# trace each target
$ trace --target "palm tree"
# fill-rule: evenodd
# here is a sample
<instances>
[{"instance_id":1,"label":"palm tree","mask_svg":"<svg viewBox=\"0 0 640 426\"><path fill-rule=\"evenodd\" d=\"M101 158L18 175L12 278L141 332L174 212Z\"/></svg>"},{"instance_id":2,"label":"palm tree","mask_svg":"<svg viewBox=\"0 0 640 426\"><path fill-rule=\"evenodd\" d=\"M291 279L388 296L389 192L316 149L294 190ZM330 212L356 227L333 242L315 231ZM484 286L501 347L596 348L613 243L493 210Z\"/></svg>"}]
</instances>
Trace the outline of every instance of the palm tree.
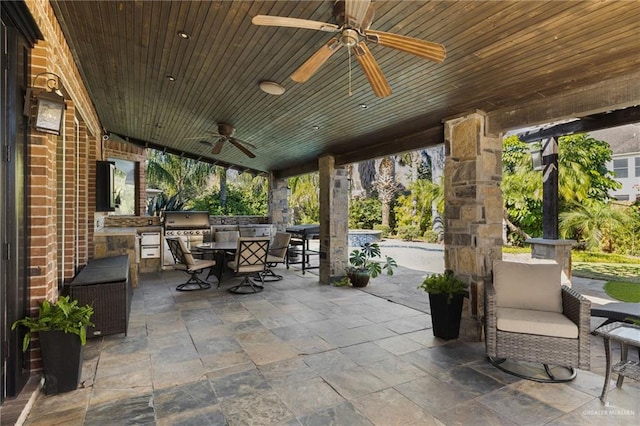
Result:
<instances>
[{"instance_id":1,"label":"palm tree","mask_svg":"<svg viewBox=\"0 0 640 426\"><path fill-rule=\"evenodd\" d=\"M626 226L628 220L626 215L618 208L609 203L605 203L598 201L589 199L579 203L575 203L570 211L567 211L560 214L560 233L563 238L570 236L575 238L585 243L587 249L598 249L603 242L611 250L612 243L611 236L612 231L617 228Z\"/></svg>"},{"instance_id":2,"label":"palm tree","mask_svg":"<svg viewBox=\"0 0 640 426\"><path fill-rule=\"evenodd\" d=\"M317 172L293 177L289 179L288 183L290 190L289 205L293 212L293 219L295 224L300 223L317 223L319 220L319 197L318 193L319 185L319 175Z\"/></svg>"},{"instance_id":3,"label":"palm tree","mask_svg":"<svg viewBox=\"0 0 640 426\"><path fill-rule=\"evenodd\" d=\"M209 164L190 159L180 157L170 154L166 154L156 150L150 150L146 166L146 176L149 187L161 189L164 191L166 196L171 197L177 194L182 198L186 200L196 197L202 193L214 171L213 167Z\"/></svg>"},{"instance_id":4,"label":"palm tree","mask_svg":"<svg viewBox=\"0 0 640 426\"><path fill-rule=\"evenodd\" d=\"M378 196L382 204L382 217L381 224L388 226L390 225L390 210L391 204L398 189L398 185L395 180L394 163L390 157L386 157L382 159L379 168L379 173L375 182L375 186L378 192Z\"/></svg>"}]
</instances>

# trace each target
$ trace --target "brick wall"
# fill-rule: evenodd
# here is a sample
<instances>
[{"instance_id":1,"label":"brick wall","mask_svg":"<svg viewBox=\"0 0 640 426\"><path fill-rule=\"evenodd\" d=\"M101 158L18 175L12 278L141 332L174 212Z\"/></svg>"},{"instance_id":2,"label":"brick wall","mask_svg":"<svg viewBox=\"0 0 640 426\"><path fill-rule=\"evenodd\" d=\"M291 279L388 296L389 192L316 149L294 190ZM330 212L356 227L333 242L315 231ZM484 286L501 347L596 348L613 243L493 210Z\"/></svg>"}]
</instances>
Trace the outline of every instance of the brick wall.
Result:
<instances>
[{"instance_id":1,"label":"brick wall","mask_svg":"<svg viewBox=\"0 0 640 426\"><path fill-rule=\"evenodd\" d=\"M38 0L25 0L45 39L38 42L32 51L31 79L34 87L46 88L46 77L35 77L42 72L54 73L59 76L66 93L65 97L67 108L64 119L64 130L60 136L43 133L32 130L28 146L27 165L27 215L30 229L27 238L29 249L28 279L31 314L36 314L38 305L45 299L56 300L58 296L58 281L72 279L78 267L87 263L93 256L95 209L95 161L104 158L101 136L101 125L49 2ZM110 156L144 162L144 150L129 146L120 145L110 148ZM35 339L31 352L31 371L42 368L38 343ZM144 208L144 177L139 177L139 183L142 188L139 205Z\"/></svg>"}]
</instances>

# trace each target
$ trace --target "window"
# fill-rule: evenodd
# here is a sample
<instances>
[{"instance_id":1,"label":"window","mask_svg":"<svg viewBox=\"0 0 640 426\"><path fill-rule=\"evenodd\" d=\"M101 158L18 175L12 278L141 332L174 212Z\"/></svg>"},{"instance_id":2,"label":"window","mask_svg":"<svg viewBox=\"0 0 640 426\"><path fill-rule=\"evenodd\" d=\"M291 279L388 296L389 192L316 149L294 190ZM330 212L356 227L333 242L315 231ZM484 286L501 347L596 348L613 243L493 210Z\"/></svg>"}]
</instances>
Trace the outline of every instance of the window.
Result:
<instances>
[{"instance_id":1,"label":"window","mask_svg":"<svg viewBox=\"0 0 640 426\"><path fill-rule=\"evenodd\" d=\"M636 177L640 177L640 157L635 157L635 175Z\"/></svg>"},{"instance_id":2,"label":"window","mask_svg":"<svg viewBox=\"0 0 640 426\"><path fill-rule=\"evenodd\" d=\"M628 161L625 157L625 159L614 159L613 162L613 170L616 178L627 178L628 176Z\"/></svg>"}]
</instances>

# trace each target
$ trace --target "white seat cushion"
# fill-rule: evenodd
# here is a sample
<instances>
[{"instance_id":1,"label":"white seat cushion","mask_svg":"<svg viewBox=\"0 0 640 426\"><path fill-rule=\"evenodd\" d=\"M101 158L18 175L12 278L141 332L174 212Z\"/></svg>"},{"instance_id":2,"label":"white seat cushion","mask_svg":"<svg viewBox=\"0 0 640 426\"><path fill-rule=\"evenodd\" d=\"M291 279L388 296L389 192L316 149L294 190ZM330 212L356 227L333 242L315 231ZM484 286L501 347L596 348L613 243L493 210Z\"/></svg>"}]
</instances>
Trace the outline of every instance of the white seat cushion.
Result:
<instances>
[{"instance_id":1,"label":"white seat cushion","mask_svg":"<svg viewBox=\"0 0 640 426\"><path fill-rule=\"evenodd\" d=\"M493 281L496 297L496 303L498 307L547 311L562 313L561 276L562 269L558 263L525 263L496 260L493 266Z\"/></svg>"},{"instance_id":2,"label":"white seat cushion","mask_svg":"<svg viewBox=\"0 0 640 426\"><path fill-rule=\"evenodd\" d=\"M497 329L502 331L556 337L576 339L579 331L577 325L561 313L544 311L530 310L498 307L496 311L497 325Z\"/></svg>"}]
</instances>

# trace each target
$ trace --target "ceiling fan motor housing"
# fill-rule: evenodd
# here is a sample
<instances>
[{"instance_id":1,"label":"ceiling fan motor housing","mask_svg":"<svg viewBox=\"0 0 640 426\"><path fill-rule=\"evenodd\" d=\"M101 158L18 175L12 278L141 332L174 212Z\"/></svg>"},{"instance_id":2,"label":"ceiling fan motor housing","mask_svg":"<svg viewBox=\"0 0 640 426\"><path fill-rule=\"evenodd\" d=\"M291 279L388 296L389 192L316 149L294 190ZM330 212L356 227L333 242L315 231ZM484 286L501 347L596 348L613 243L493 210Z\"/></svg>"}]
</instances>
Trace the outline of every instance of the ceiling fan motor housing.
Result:
<instances>
[{"instance_id":1,"label":"ceiling fan motor housing","mask_svg":"<svg viewBox=\"0 0 640 426\"><path fill-rule=\"evenodd\" d=\"M219 123L218 126L218 132L220 135L229 137L232 136L235 130L230 124L223 123Z\"/></svg>"},{"instance_id":2,"label":"ceiling fan motor housing","mask_svg":"<svg viewBox=\"0 0 640 426\"><path fill-rule=\"evenodd\" d=\"M356 31L352 29L344 29L343 31L342 29L340 40L343 45L350 48L354 46L358 43L359 39L359 35L358 35L357 31Z\"/></svg>"}]
</instances>

